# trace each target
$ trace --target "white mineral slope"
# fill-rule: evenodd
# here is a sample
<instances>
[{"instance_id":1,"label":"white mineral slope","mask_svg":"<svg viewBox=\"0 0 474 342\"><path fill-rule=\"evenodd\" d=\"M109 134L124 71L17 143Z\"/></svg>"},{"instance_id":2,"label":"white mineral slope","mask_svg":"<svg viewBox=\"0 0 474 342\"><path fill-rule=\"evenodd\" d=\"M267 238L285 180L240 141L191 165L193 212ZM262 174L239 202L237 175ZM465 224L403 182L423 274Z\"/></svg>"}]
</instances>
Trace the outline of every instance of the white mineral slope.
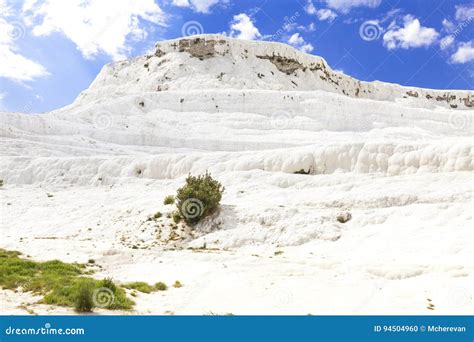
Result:
<instances>
[{"instance_id":1,"label":"white mineral slope","mask_svg":"<svg viewBox=\"0 0 474 342\"><path fill-rule=\"evenodd\" d=\"M184 287L153 294L139 294L134 313L143 314L389 314L473 314L473 183L474 153L473 142L473 91L446 91L410 88L380 82L364 83L333 71L322 58L303 54L282 44L243 41L217 36L200 36L158 43L154 54L105 66L91 86L68 107L40 115L1 113L0 179L5 180L0 192L0 248L14 249L41 261L56 258L70 262L94 259L99 266L96 277L112 276L116 281L182 282ZM221 211L192 230L182 224L173 230L166 215L157 221L146 220L154 212L171 213L175 208L161 204L164 198L182 185L188 173L198 174L208 170L226 186ZM73 313L68 309L36 304L38 296L0 290L0 313ZM349 211L353 219L343 224L335 220L338 213ZM303 168L309 175L293 174Z\"/></svg>"},{"instance_id":2,"label":"white mineral slope","mask_svg":"<svg viewBox=\"0 0 474 342\"><path fill-rule=\"evenodd\" d=\"M422 107L445 106L449 108L472 108L474 104L474 95L468 91L444 91L406 87L380 82L362 82L332 70L323 58L305 54L285 44L231 39L217 35L204 35L162 42L156 45L155 53L129 60L107 65L88 89L79 96L75 104L100 101L106 96L119 97L130 94L174 90L232 89L294 91L307 91L322 90L352 97L391 101L409 99ZM196 99L201 106L206 104Z\"/></svg>"}]
</instances>

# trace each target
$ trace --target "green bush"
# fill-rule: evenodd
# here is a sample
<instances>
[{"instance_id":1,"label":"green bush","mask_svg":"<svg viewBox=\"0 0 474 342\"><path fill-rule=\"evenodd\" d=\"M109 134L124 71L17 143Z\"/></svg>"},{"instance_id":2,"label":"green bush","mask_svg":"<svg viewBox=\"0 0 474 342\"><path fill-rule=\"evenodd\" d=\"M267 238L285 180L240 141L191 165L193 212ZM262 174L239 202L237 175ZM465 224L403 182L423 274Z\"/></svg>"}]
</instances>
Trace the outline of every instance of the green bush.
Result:
<instances>
[{"instance_id":1,"label":"green bush","mask_svg":"<svg viewBox=\"0 0 474 342\"><path fill-rule=\"evenodd\" d=\"M180 211L174 211L172 214L172 218L174 223L178 224L181 220L182 218L179 212Z\"/></svg>"},{"instance_id":2,"label":"green bush","mask_svg":"<svg viewBox=\"0 0 474 342\"><path fill-rule=\"evenodd\" d=\"M219 206L224 190L224 188L221 183L211 177L210 173L206 172L204 175L195 176L189 175L186 179L186 183L184 186L177 190L176 198L178 211L183 219L190 225L195 225L204 218L213 213Z\"/></svg>"},{"instance_id":3,"label":"green bush","mask_svg":"<svg viewBox=\"0 0 474 342\"><path fill-rule=\"evenodd\" d=\"M155 289L159 291L163 291L167 290L167 285L165 283L161 282L157 282L155 285Z\"/></svg>"},{"instance_id":4,"label":"green bush","mask_svg":"<svg viewBox=\"0 0 474 342\"><path fill-rule=\"evenodd\" d=\"M164 201L164 205L169 205L174 204L175 200L174 196L170 195L169 195L165 197Z\"/></svg>"},{"instance_id":5,"label":"green bush","mask_svg":"<svg viewBox=\"0 0 474 342\"><path fill-rule=\"evenodd\" d=\"M94 284L88 281L82 281L79 285L77 296L75 303L75 310L78 312L92 312L94 305L93 298Z\"/></svg>"}]
</instances>

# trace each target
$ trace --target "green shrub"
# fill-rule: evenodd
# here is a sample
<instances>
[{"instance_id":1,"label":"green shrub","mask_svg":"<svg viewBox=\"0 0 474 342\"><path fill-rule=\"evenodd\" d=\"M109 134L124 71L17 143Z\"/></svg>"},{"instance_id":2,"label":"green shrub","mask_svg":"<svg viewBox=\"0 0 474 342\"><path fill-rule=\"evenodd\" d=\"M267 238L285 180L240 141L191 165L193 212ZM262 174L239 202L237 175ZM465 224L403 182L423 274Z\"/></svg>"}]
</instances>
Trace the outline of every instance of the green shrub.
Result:
<instances>
[{"instance_id":1,"label":"green shrub","mask_svg":"<svg viewBox=\"0 0 474 342\"><path fill-rule=\"evenodd\" d=\"M156 212L153 217L154 219L158 219L162 217L162 213L160 212Z\"/></svg>"},{"instance_id":2,"label":"green shrub","mask_svg":"<svg viewBox=\"0 0 474 342\"><path fill-rule=\"evenodd\" d=\"M161 282L157 282L155 285L155 289L159 291L163 291L167 290L167 285L165 283Z\"/></svg>"},{"instance_id":3,"label":"green shrub","mask_svg":"<svg viewBox=\"0 0 474 342\"><path fill-rule=\"evenodd\" d=\"M173 285L173 287L177 288L181 288L182 286L181 282L178 280L177 279Z\"/></svg>"},{"instance_id":4,"label":"green shrub","mask_svg":"<svg viewBox=\"0 0 474 342\"><path fill-rule=\"evenodd\" d=\"M220 182L212 178L210 174L206 171L206 173L202 175L196 176L189 175L186 179L186 183L184 186L177 190L176 201L178 210L181 216L188 224L192 225L196 224L204 218L213 213L218 208L224 189Z\"/></svg>"},{"instance_id":5,"label":"green shrub","mask_svg":"<svg viewBox=\"0 0 474 342\"><path fill-rule=\"evenodd\" d=\"M175 200L174 196L170 195L169 195L165 197L164 201L164 205L169 205L174 204Z\"/></svg>"},{"instance_id":6,"label":"green shrub","mask_svg":"<svg viewBox=\"0 0 474 342\"><path fill-rule=\"evenodd\" d=\"M4 183L3 179L0 179L0 187L2 187Z\"/></svg>"},{"instance_id":7,"label":"green shrub","mask_svg":"<svg viewBox=\"0 0 474 342\"><path fill-rule=\"evenodd\" d=\"M77 295L75 303L75 310L78 312L92 312L94 305L93 298L94 284L88 281L83 281L79 283Z\"/></svg>"},{"instance_id":8,"label":"green shrub","mask_svg":"<svg viewBox=\"0 0 474 342\"><path fill-rule=\"evenodd\" d=\"M174 223L178 224L181 220L182 218L179 212L180 211L174 211L172 214L172 218Z\"/></svg>"}]
</instances>

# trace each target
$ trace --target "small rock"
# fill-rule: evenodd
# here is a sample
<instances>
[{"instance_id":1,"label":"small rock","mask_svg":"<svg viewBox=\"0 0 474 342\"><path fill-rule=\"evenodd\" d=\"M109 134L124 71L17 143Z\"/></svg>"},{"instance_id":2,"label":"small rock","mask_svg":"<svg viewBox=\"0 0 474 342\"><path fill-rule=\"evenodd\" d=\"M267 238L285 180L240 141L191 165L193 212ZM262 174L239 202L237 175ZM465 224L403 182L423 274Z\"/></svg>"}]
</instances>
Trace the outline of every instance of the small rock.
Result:
<instances>
[{"instance_id":1,"label":"small rock","mask_svg":"<svg viewBox=\"0 0 474 342\"><path fill-rule=\"evenodd\" d=\"M338 222L343 223L345 223L351 220L352 216L350 212L346 212L338 214L336 218Z\"/></svg>"}]
</instances>

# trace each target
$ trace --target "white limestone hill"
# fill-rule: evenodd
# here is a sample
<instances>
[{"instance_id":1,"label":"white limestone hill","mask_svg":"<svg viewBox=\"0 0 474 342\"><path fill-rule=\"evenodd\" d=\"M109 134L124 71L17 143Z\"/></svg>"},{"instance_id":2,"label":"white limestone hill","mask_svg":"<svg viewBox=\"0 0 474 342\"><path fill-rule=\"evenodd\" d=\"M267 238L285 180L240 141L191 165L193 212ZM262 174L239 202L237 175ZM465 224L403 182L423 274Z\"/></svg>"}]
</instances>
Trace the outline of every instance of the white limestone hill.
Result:
<instances>
[{"instance_id":1,"label":"white limestone hill","mask_svg":"<svg viewBox=\"0 0 474 342\"><path fill-rule=\"evenodd\" d=\"M387 101L404 101L428 108L439 106L463 109L474 107L474 95L472 91L446 91L406 87L380 82L362 82L344 74L333 71L323 58L303 53L288 45L270 42L238 40L217 35L203 35L157 43L155 53L130 60L115 63L105 66L89 89L82 93L75 104L82 104L109 96L117 97L148 92L231 89L286 91L313 91L322 90L351 97ZM242 105L237 101L235 109Z\"/></svg>"},{"instance_id":2,"label":"white limestone hill","mask_svg":"<svg viewBox=\"0 0 474 342\"><path fill-rule=\"evenodd\" d=\"M472 91L419 89L380 82L362 82L332 70L322 58L301 53L286 44L251 42L213 35L202 35L157 43L156 53L106 65L91 85L71 105L45 114L0 113L0 177L5 183L0 189L0 248L19 250L35 258L84 262L92 258L103 268L95 276L113 277L116 281L181 282L186 286L161 294L138 295L136 313L202 314L207 312L243 314L352 314L429 314L426 298L436 305L436 314L472 314L473 251L472 244L472 203L474 95ZM164 196L174 194L189 173L198 174L208 170L226 187L220 212L191 230L181 223L176 229L168 216L176 208L162 204ZM24 312L15 305L20 295L0 290L2 313ZM62 313L61 309L34 305L38 313ZM337 214L351 212L352 220L338 223ZM164 215L156 221L147 219L159 210Z\"/></svg>"},{"instance_id":3,"label":"white limestone hill","mask_svg":"<svg viewBox=\"0 0 474 342\"><path fill-rule=\"evenodd\" d=\"M71 177L85 184L94 183L110 160L110 155L132 155L131 160L120 158L111 177L134 176L135 169L142 168L139 176L155 178L173 177L210 168L237 170L265 169L272 171L292 172L303 168L316 173L331 173L336 171L377 172L400 174L424 171L450 171L473 170L471 143L474 94L468 91L445 91L410 88L379 82L366 83L332 71L322 58L301 53L290 46L276 43L246 41L211 35L205 35L157 43L155 54L106 65L89 88L81 94L71 106L41 115L26 115L18 113L3 113L1 129L4 155L14 157L28 157L19 164L16 158L6 160L0 173L8 182L60 181L69 179L63 169L79 173L82 177ZM86 163L80 159L69 160L66 167L63 159L42 160L43 165L30 166L40 157L95 156ZM191 152L233 152L217 154L212 158ZM170 166L169 161L177 158L181 161ZM31 172L33 166L44 171ZM281 162L291 152L292 158ZM262 150L275 152L255 153Z\"/></svg>"}]
</instances>

